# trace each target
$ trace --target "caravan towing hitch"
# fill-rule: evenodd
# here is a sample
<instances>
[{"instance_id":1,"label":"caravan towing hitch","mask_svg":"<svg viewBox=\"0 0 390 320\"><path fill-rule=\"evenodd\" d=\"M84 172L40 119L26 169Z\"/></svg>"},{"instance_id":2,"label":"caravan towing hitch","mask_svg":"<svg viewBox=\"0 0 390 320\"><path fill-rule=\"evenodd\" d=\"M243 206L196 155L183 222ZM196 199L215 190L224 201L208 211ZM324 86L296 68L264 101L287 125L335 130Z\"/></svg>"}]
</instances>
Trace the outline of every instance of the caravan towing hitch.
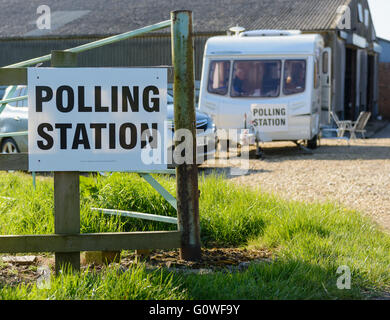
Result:
<instances>
[{"instance_id":1,"label":"caravan towing hitch","mask_svg":"<svg viewBox=\"0 0 390 320\"><path fill-rule=\"evenodd\" d=\"M263 157L263 151L258 140L256 140L256 159L262 159Z\"/></svg>"}]
</instances>

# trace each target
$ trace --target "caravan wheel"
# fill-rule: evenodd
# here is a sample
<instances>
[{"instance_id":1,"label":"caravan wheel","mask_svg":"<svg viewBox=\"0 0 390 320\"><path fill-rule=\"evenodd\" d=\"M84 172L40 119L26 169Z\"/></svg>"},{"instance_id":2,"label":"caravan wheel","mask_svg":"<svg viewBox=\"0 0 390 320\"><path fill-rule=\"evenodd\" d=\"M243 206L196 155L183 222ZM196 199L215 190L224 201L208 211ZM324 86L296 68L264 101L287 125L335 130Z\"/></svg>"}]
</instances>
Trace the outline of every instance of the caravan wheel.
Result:
<instances>
[{"instance_id":1,"label":"caravan wheel","mask_svg":"<svg viewBox=\"0 0 390 320\"><path fill-rule=\"evenodd\" d=\"M307 140L307 148L312 149L317 149L318 145L318 135L315 135L311 140Z\"/></svg>"}]
</instances>

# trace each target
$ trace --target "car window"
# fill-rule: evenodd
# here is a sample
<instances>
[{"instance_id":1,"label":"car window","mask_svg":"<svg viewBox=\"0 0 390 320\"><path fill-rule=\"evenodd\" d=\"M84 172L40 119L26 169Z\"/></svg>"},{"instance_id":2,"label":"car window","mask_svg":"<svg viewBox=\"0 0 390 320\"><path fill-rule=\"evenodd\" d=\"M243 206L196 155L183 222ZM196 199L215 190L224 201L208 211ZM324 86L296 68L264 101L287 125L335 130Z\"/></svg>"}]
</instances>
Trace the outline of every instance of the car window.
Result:
<instances>
[{"instance_id":1,"label":"car window","mask_svg":"<svg viewBox=\"0 0 390 320\"><path fill-rule=\"evenodd\" d=\"M27 103L28 101L26 98L25 100L19 101L19 106L23 107L27 107ZM27 87L24 87L21 92L22 97L23 96L26 96L27 94Z\"/></svg>"},{"instance_id":2,"label":"car window","mask_svg":"<svg viewBox=\"0 0 390 320\"><path fill-rule=\"evenodd\" d=\"M233 76L231 86L231 97L278 97L280 93L281 69L281 60L255 60L251 61L234 61Z\"/></svg>"},{"instance_id":3,"label":"car window","mask_svg":"<svg viewBox=\"0 0 390 320\"><path fill-rule=\"evenodd\" d=\"M0 87L0 100L3 99L5 91L5 87Z\"/></svg>"},{"instance_id":4,"label":"car window","mask_svg":"<svg viewBox=\"0 0 390 320\"><path fill-rule=\"evenodd\" d=\"M285 60L284 77L284 86L283 91L285 95L290 95L305 92L306 76L306 60Z\"/></svg>"},{"instance_id":5,"label":"car window","mask_svg":"<svg viewBox=\"0 0 390 320\"><path fill-rule=\"evenodd\" d=\"M8 98L12 98L19 97L21 92L21 89L23 88L18 87L17 88L13 94L8 97ZM17 107L19 101L14 101L16 102L12 102L8 103L10 106Z\"/></svg>"},{"instance_id":6,"label":"car window","mask_svg":"<svg viewBox=\"0 0 390 320\"><path fill-rule=\"evenodd\" d=\"M230 72L230 61L211 61L209 71L208 88L208 92L221 95L226 95L228 91L228 87Z\"/></svg>"},{"instance_id":7,"label":"car window","mask_svg":"<svg viewBox=\"0 0 390 320\"><path fill-rule=\"evenodd\" d=\"M16 91L16 93L15 97L19 97L23 95L23 93L24 87L18 87ZM17 101L16 104L17 107L21 107L22 105L22 101Z\"/></svg>"}]
</instances>

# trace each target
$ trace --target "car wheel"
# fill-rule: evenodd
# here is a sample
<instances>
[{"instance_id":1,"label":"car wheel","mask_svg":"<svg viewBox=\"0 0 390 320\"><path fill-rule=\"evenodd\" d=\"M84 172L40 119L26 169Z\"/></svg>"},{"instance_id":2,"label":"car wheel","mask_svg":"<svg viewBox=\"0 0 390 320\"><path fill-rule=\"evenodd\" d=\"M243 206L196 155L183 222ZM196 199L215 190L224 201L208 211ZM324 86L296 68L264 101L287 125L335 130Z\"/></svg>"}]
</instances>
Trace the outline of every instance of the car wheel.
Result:
<instances>
[{"instance_id":1,"label":"car wheel","mask_svg":"<svg viewBox=\"0 0 390 320\"><path fill-rule=\"evenodd\" d=\"M7 138L3 140L1 146L1 152L4 153L18 153L20 152L18 147L14 139L10 138Z\"/></svg>"}]
</instances>

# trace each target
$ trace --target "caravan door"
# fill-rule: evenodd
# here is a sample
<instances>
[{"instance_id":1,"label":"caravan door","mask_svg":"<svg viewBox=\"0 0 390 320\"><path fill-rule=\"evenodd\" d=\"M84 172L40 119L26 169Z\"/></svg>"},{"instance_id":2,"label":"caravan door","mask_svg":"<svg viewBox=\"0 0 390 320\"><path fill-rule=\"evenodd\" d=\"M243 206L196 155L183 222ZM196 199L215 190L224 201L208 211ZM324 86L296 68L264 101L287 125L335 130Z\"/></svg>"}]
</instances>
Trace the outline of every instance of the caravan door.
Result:
<instances>
[{"instance_id":1,"label":"caravan door","mask_svg":"<svg viewBox=\"0 0 390 320\"><path fill-rule=\"evenodd\" d=\"M331 81L332 77L331 76L331 56L332 50L328 47L323 49L322 53L321 80L321 108L322 112L327 111L327 119L330 124L331 118L331 86L332 88Z\"/></svg>"}]
</instances>

